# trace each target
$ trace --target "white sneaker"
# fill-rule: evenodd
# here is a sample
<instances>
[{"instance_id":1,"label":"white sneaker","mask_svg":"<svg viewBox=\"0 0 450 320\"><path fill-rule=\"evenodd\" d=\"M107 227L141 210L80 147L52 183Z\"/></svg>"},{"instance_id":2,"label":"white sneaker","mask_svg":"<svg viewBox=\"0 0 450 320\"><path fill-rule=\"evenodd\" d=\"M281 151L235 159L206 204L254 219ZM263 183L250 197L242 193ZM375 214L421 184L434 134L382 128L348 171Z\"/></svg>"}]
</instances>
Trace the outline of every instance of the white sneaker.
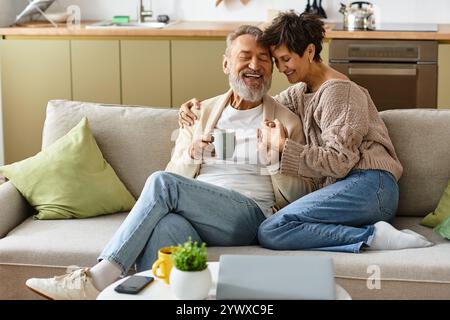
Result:
<instances>
[{"instance_id":1,"label":"white sneaker","mask_svg":"<svg viewBox=\"0 0 450 320\"><path fill-rule=\"evenodd\" d=\"M56 300L95 300L100 292L94 287L93 283L88 271L88 268L82 268L61 276L57 276L53 278L31 278L26 281L26 286L33 291L49 299Z\"/></svg>"}]
</instances>

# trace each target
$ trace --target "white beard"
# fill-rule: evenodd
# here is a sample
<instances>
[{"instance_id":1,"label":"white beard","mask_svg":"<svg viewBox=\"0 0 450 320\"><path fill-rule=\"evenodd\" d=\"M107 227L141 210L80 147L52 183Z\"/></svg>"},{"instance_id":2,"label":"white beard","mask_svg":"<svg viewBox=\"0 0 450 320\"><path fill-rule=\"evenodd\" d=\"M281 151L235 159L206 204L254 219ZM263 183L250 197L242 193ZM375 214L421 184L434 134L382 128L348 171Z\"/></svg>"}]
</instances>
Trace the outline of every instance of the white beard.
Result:
<instances>
[{"instance_id":1,"label":"white beard","mask_svg":"<svg viewBox=\"0 0 450 320\"><path fill-rule=\"evenodd\" d=\"M267 79L263 79L263 82L259 89L255 89L249 88L246 84L243 79L243 74L247 71L242 71L236 76L230 72L229 77L229 82L230 86L235 93L245 101L254 102L260 101L263 97L269 90L271 86L272 78Z\"/></svg>"}]
</instances>

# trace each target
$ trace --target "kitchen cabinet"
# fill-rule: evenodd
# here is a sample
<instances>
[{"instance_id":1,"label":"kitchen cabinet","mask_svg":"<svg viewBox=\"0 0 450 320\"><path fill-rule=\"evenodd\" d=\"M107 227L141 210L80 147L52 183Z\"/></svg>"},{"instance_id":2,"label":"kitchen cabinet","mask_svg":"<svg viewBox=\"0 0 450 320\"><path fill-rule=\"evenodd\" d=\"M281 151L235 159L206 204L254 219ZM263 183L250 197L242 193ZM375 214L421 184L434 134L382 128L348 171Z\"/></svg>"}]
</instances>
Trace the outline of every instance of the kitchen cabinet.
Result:
<instances>
[{"instance_id":1,"label":"kitchen cabinet","mask_svg":"<svg viewBox=\"0 0 450 320\"><path fill-rule=\"evenodd\" d=\"M287 88L291 85L284 74L284 73L279 72L279 71L274 63L274 66L272 78L272 83L271 88L269 91L269 95L274 96Z\"/></svg>"},{"instance_id":2,"label":"kitchen cabinet","mask_svg":"<svg viewBox=\"0 0 450 320\"><path fill-rule=\"evenodd\" d=\"M121 69L122 103L128 105L136 105L158 107L171 107L171 77L170 54L170 40L120 40L121 56Z\"/></svg>"},{"instance_id":3,"label":"kitchen cabinet","mask_svg":"<svg viewBox=\"0 0 450 320\"><path fill-rule=\"evenodd\" d=\"M324 40L324 42L322 44L322 48L321 57L323 62L327 65L329 65L329 50L330 40Z\"/></svg>"},{"instance_id":4,"label":"kitchen cabinet","mask_svg":"<svg viewBox=\"0 0 450 320\"><path fill-rule=\"evenodd\" d=\"M1 40L0 45L2 68L1 72L4 146L6 164L18 161L34 155L41 150L41 140L47 102L52 99L71 99L70 52L70 42L66 40Z\"/></svg>"},{"instance_id":5,"label":"kitchen cabinet","mask_svg":"<svg viewBox=\"0 0 450 320\"><path fill-rule=\"evenodd\" d=\"M71 47L72 73L72 81L73 99L79 101L85 101L101 103L121 104L121 98L120 54L119 40L71 40Z\"/></svg>"},{"instance_id":6,"label":"kitchen cabinet","mask_svg":"<svg viewBox=\"0 0 450 320\"><path fill-rule=\"evenodd\" d=\"M222 65L223 56L226 46L225 39L220 40L172 40L172 106L177 108L184 102L193 97L201 99L206 99L224 93L229 89L228 78L223 72Z\"/></svg>"},{"instance_id":7,"label":"kitchen cabinet","mask_svg":"<svg viewBox=\"0 0 450 320\"><path fill-rule=\"evenodd\" d=\"M450 108L450 92L449 88L450 80L450 43L440 43L438 51L438 108Z\"/></svg>"},{"instance_id":8,"label":"kitchen cabinet","mask_svg":"<svg viewBox=\"0 0 450 320\"><path fill-rule=\"evenodd\" d=\"M270 89L269 94L273 96L279 93L284 90L288 87L290 86L290 84L284 74L279 72L275 65L274 66L272 82L271 91ZM324 41L322 47L321 57L323 62L324 63L328 65L329 63L329 41Z\"/></svg>"}]
</instances>

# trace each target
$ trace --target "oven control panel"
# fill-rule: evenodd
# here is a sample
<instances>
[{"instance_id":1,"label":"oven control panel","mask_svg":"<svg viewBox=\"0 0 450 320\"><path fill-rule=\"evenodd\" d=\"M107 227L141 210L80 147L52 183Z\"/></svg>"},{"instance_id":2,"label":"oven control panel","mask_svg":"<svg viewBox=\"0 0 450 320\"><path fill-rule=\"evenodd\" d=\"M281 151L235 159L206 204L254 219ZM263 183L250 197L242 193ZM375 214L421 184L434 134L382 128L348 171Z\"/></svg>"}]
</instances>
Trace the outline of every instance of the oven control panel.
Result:
<instances>
[{"instance_id":1,"label":"oven control panel","mask_svg":"<svg viewBox=\"0 0 450 320\"><path fill-rule=\"evenodd\" d=\"M338 61L357 62L402 62L425 63L437 63L438 46L437 41L407 40L403 41L391 40L372 40L350 39L332 39L330 43L330 62Z\"/></svg>"},{"instance_id":2,"label":"oven control panel","mask_svg":"<svg viewBox=\"0 0 450 320\"><path fill-rule=\"evenodd\" d=\"M405 59L410 60L412 59L417 60L419 57L419 50L417 46L411 47L390 46L368 45L352 45L348 47L348 56L350 60L354 59L369 58L372 60L378 58L382 59L387 58Z\"/></svg>"}]
</instances>

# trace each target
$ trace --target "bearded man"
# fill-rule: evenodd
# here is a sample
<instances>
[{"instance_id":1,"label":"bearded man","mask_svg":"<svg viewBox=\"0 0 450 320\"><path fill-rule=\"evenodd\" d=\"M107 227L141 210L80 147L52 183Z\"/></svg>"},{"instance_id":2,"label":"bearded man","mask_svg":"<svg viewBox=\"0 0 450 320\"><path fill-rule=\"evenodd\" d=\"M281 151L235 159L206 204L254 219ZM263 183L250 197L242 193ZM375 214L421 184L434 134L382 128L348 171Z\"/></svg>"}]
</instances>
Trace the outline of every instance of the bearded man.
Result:
<instances>
[{"instance_id":1,"label":"bearded man","mask_svg":"<svg viewBox=\"0 0 450 320\"><path fill-rule=\"evenodd\" d=\"M259 28L251 26L241 26L227 37L227 48L223 58L223 71L229 78L230 90L225 94L203 101L201 111L196 111L198 120L193 126L181 128L170 162L165 171L153 173L148 179L136 204L98 258L98 263L91 268L80 269L62 276L46 279L30 278L26 284L30 289L50 299L95 299L100 291L127 273L135 265L138 272L150 269L160 248L183 243L189 238L200 243L205 242L211 246L235 246L256 245L258 241L258 227L268 216L316 188L312 180L281 175L278 171L279 152L272 152L271 145L277 145L278 141L260 141L261 130L270 130L273 124L279 122L286 128L285 135L290 139L305 143L299 118L267 95L271 82L273 63L268 49L257 42L262 33ZM234 130L235 136L234 154L227 160L215 159L210 136L214 129Z\"/></svg>"}]
</instances>

